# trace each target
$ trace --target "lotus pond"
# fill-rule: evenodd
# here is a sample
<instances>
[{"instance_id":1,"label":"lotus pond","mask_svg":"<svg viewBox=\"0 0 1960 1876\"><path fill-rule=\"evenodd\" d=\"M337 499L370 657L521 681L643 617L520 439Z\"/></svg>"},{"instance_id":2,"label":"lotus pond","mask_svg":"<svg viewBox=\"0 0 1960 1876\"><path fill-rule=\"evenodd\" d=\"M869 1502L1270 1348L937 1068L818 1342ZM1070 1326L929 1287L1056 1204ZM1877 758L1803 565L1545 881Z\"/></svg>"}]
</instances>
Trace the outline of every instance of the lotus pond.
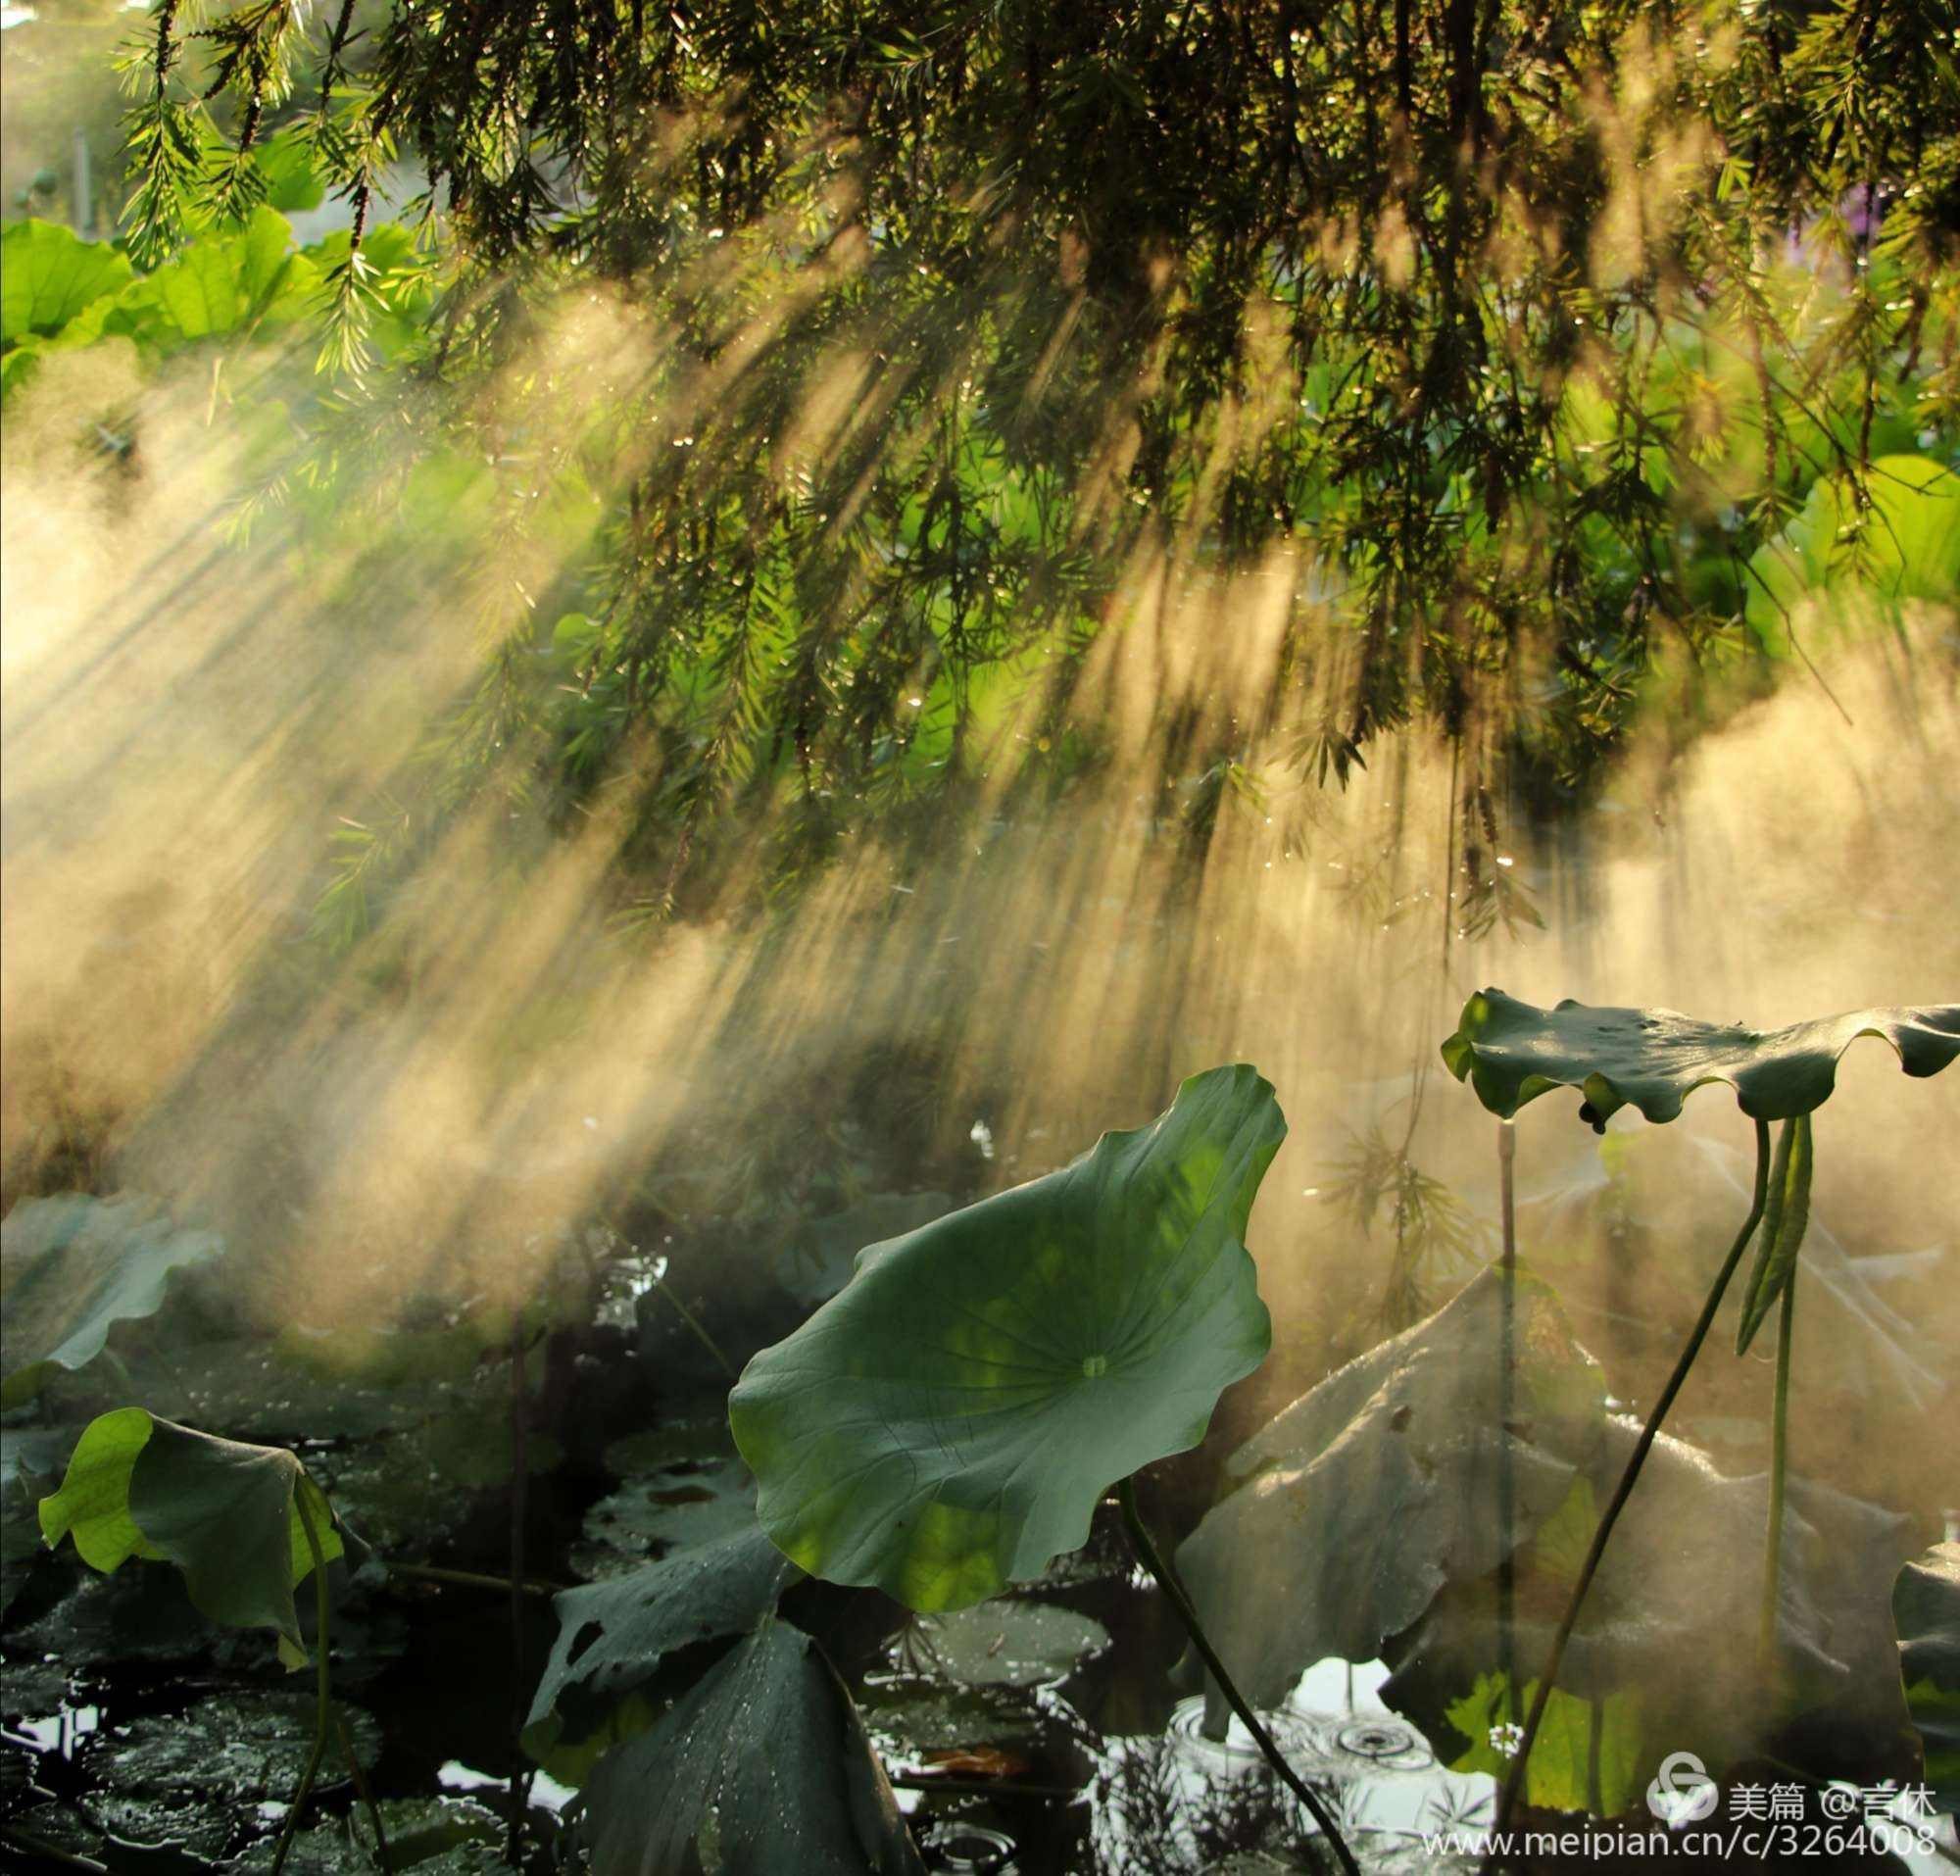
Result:
<instances>
[{"instance_id":1,"label":"lotus pond","mask_svg":"<svg viewBox=\"0 0 1960 1876\"><path fill-rule=\"evenodd\" d=\"M1471 999L1443 1061L1496 1118L1496 1217L1415 1176L1439 1305L1304 1386L1321 1352L1277 1346L1249 1243L1253 1198L1287 1129L1274 1088L1244 1064L1192 1077L1167 1112L1039 1178L987 1194L991 1138L937 1167L946 1189L887 1190L812 1211L757 1252L715 1218L561 1231L534 1249L552 1281L515 1316L431 1292L370 1329L254 1334L240 1321L222 1241L135 1198L33 1198L10 1214L0 1820L12 1853L54 1867L134 1869L1256 1871L1334 1866L1387 1870L1557 1866L1552 1830L1590 1830L1592 1854L1784 1867L1829 1838L1838 1867L1934 1869L1953 1857L1960 1532L1918 1483L1818 1477L1788 1458L1847 1370L1914 1385L1915 1339L1811 1204L1812 1122L1855 1038L1876 1035L1921 1079L1960 1055L1960 1008L1872 1011L1765 1035L1656 1012L1533 1008L1491 990ZM1722 1236L1747 1217L1681 1347L1691 1293L1642 1297L1583 1259L1535 1266L1528 1247L1625 1241L1685 1203L1707 1222L1687 1264L1706 1279ZM1761 1790L1782 1833L1715 1853L1678 1833ZM1575 1325L1644 1317L1631 1383L1607 1373ZM1670 1134L1688 1093L1712 1081L1697 1110L1740 1103L1730 1146ZM1381 1167L1362 1153L1328 1201L1364 1214L1382 1202ZM1771 1316L1784 1324L1772 1377L1708 1337L1718 1317L1742 1349ZM1798 1369L1788 1330L1799 1281L1832 1351ZM1566 1176L1518 1188L1516 1161L1542 1139Z\"/></svg>"}]
</instances>

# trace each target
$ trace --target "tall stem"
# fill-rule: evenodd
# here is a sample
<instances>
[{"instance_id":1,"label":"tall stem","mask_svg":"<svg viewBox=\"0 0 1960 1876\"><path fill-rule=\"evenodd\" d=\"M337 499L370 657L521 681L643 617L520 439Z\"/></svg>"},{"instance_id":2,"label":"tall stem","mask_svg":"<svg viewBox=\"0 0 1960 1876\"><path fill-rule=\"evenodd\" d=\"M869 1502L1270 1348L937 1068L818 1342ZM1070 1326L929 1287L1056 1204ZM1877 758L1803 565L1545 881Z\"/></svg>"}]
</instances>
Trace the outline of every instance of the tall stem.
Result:
<instances>
[{"instance_id":1,"label":"tall stem","mask_svg":"<svg viewBox=\"0 0 1960 1876\"><path fill-rule=\"evenodd\" d=\"M1793 1308L1798 1267L1793 1261L1783 1292L1776 1357L1766 1549L1759 1636L1759 1660L1766 1677L1775 1668L1780 1598L1780 1572L1785 1510L1788 1453L1788 1412L1793 1326Z\"/></svg>"},{"instance_id":2,"label":"tall stem","mask_svg":"<svg viewBox=\"0 0 1960 1876\"><path fill-rule=\"evenodd\" d=\"M1516 1243L1514 1173L1515 1130L1512 1120L1498 1120L1498 1150L1502 1242L1498 1439L1498 1507L1500 1555L1496 1581L1499 1667L1504 1682L1507 1719L1521 1702L1515 1662L1515 1566L1513 1547L1515 1515L1514 1455L1511 1440L1514 1401Z\"/></svg>"},{"instance_id":3,"label":"tall stem","mask_svg":"<svg viewBox=\"0 0 1960 1876\"><path fill-rule=\"evenodd\" d=\"M1278 1776L1303 1803L1320 1828L1346 1876L1359 1876L1357 1865L1325 1802L1293 1770L1279 1748L1234 1683L1205 1633L1179 1580L1160 1555L1137 1507L1133 1479L1125 1478L1117 1489L1127 1529L1139 1556L1163 1591L1222 1694Z\"/></svg>"},{"instance_id":4,"label":"tall stem","mask_svg":"<svg viewBox=\"0 0 1960 1876\"><path fill-rule=\"evenodd\" d=\"M1487 1868L1494 1866L1524 1789L1529 1759L1580 1611L1616 1523L1630 1498L1652 1446L1703 1344L1736 1270L1761 1219L1767 1197L1770 1149L1768 1123L1758 1118L1755 1123L1756 1160L1751 1210L1717 1275L1693 1328L1641 1434L1592 1539L1550 1648L1498 1805Z\"/></svg>"},{"instance_id":5,"label":"tall stem","mask_svg":"<svg viewBox=\"0 0 1960 1876\"><path fill-rule=\"evenodd\" d=\"M281 1876L300 1819L310 1798L325 1752L332 1719L329 1678L329 1602L326 1558L306 1499L303 1481L295 1487L293 1500L312 1559L317 1598L317 1713L314 1743L274 1852L271 1876Z\"/></svg>"},{"instance_id":6,"label":"tall stem","mask_svg":"<svg viewBox=\"0 0 1960 1876\"><path fill-rule=\"evenodd\" d=\"M528 1471L526 1442L525 1357L522 1306L514 1308L511 1350L512 1511L509 1597L512 1639L512 1713L507 1859L514 1868L520 1865L526 1793L521 1736L527 1708L524 1673L523 1626L525 1621L524 1536Z\"/></svg>"}]
</instances>

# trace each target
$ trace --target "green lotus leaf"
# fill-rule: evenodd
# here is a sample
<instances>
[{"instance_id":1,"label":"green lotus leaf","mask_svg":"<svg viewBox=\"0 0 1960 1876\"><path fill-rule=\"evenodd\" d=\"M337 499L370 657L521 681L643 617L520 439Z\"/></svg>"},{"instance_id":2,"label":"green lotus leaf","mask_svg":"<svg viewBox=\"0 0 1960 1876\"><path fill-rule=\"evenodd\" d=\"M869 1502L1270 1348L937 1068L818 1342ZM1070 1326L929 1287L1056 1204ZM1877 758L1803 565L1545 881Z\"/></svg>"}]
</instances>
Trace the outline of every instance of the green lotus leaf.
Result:
<instances>
[{"instance_id":1,"label":"green lotus leaf","mask_svg":"<svg viewBox=\"0 0 1960 1876\"><path fill-rule=\"evenodd\" d=\"M806 1876L908 1876L923 1869L858 1713L831 1666L806 1634L772 1618L728 1654L654 1726L607 1753L586 1788L595 1876L678 1876L696 1868L748 1876L787 1870Z\"/></svg>"},{"instance_id":2,"label":"green lotus leaf","mask_svg":"<svg viewBox=\"0 0 1960 1876\"><path fill-rule=\"evenodd\" d=\"M308 138L292 127L256 142L250 156L266 184L265 207L287 214L318 209L324 199L325 186L315 165L314 154Z\"/></svg>"},{"instance_id":3,"label":"green lotus leaf","mask_svg":"<svg viewBox=\"0 0 1960 1876\"><path fill-rule=\"evenodd\" d=\"M1791 620L1805 600L1820 597L1886 602L1920 598L1947 605L1960 579L1960 475L1932 457L1892 453L1871 463L1862 497L1845 477L1821 475L1813 484L1803 509L1749 560L1744 611L1746 625L1764 651L1779 659L1792 656Z\"/></svg>"},{"instance_id":4,"label":"green lotus leaf","mask_svg":"<svg viewBox=\"0 0 1960 1876\"><path fill-rule=\"evenodd\" d=\"M541 1758L567 1741L583 1743L608 1724L611 1708L618 1700L653 1679L668 1655L684 1646L750 1632L769 1613L798 1572L752 1522L746 1532L720 1537L623 1576L562 1593L554 1602L560 1625L554 1649L539 1683L522 1736L526 1751ZM595 1725L580 1725L573 1709L576 1700L596 1706Z\"/></svg>"},{"instance_id":5,"label":"green lotus leaf","mask_svg":"<svg viewBox=\"0 0 1960 1876\"><path fill-rule=\"evenodd\" d=\"M1457 1030L1441 1046L1445 1061L1458 1080L1468 1078L1486 1108L1504 1118L1550 1089L1569 1086L1584 1092L1581 1116L1599 1128L1621 1106L1634 1105L1652 1122L1678 1117L1687 1094L1711 1081L1732 1084L1743 1112L1764 1120L1788 1119L1820 1108L1834 1090L1838 1061L1856 1038L1872 1034L1891 1043L1907 1075L1933 1076L1960 1055L1960 1005L1870 1009L1762 1032L1742 1026L1708 1023L1666 1010L1587 1006L1568 999L1547 1012L1493 988L1478 992L1465 1004Z\"/></svg>"},{"instance_id":6,"label":"green lotus leaf","mask_svg":"<svg viewBox=\"0 0 1960 1876\"><path fill-rule=\"evenodd\" d=\"M918 1611L963 1607L1041 1572L1051 1558L1085 1542L1096 1503L1115 1480L1201 1440L1220 1393L1264 1359L1271 1327L1243 1236L1259 1182L1286 1131L1271 1086L1243 1063L1187 1080L1168 1112L1139 1131L1109 1133L1070 1166L969 1207L861 1255L853 1281L787 1339L753 1358L730 1398L731 1429L758 1482L760 1525L802 1568L832 1581L877 1586Z\"/></svg>"},{"instance_id":7,"label":"green lotus leaf","mask_svg":"<svg viewBox=\"0 0 1960 1876\"><path fill-rule=\"evenodd\" d=\"M1362 1355L1284 1409L1228 1460L1229 1491L1178 1550L1178 1570L1224 1663L1254 1705L1276 1705L1303 1671L1328 1655L1364 1662L1422 1614L1445 1585L1489 1573L1558 1510L1604 1417L1602 1371L1576 1342L1551 1290L1526 1273L1516 1279L1508 1440L1500 1351L1503 1285L1495 1270L1486 1270L1431 1317ZM1507 1462L1513 1495L1509 1522L1499 1515L1499 1487Z\"/></svg>"},{"instance_id":8,"label":"green lotus leaf","mask_svg":"<svg viewBox=\"0 0 1960 1876\"><path fill-rule=\"evenodd\" d=\"M39 1503L42 1537L51 1548L70 1534L84 1562L111 1574L130 1555L174 1562L183 1570L193 1604L213 1621L231 1626L271 1628L278 1636L280 1657L293 1668L306 1662L292 1591L315 1567L300 1510L303 1502L327 1561L344 1554L329 1503L290 1451L221 1440L129 1407L101 1415L82 1432L60 1490Z\"/></svg>"},{"instance_id":9,"label":"green lotus leaf","mask_svg":"<svg viewBox=\"0 0 1960 1876\"><path fill-rule=\"evenodd\" d=\"M30 219L10 224L0 235L0 345L12 345L30 337L55 336L89 304L119 289L133 276L128 257L108 243L88 243L61 224Z\"/></svg>"},{"instance_id":10,"label":"green lotus leaf","mask_svg":"<svg viewBox=\"0 0 1960 1876\"><path fill-rule=\"evenodd\" d=\"M1907 1707L1924 1749L1924 1781L1933 1791L1935 1808L1947 1813L1960 1812L1960 1544L1946 1543L1934 1547L1900 1570L1893 1587L1891 1601Z\"/></svg>"},{"instance_id":11,"label":"green lotus leaf","mask_svg":"<svg viewBox=\"0 0 1960 1876\"><path fill-rule=\"evenodd\" d=\"M182 1230L140 1201L127 1198L107 1201L76 1193L22 1202L0 1226L0 1295L6 1318L0 1407L11 1407L34 1396L52 1368L78 1369L101 1354L114 1322L149 1316L162 1306L173 1271L217 1258L223 1243L214 1232Z\"/></svg>"}]
</instances>

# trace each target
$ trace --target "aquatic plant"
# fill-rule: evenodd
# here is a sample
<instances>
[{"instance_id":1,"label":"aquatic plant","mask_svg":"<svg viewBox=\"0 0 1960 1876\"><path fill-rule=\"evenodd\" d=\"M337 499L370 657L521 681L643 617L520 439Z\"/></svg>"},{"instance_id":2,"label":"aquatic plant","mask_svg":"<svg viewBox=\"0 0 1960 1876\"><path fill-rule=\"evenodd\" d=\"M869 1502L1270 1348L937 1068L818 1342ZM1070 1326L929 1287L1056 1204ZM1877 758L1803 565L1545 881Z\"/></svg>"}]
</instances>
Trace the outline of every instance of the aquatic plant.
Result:
<instances>
[{"instance_id":1,"label":"aquatic plant","mask_svg":"<svg viewBox=\"0 0 1960 1876\"><path fill-rule=\"evenodd\" d=\"M282 1869L334 1728L329 1668L330 1601L326 1568L346 1549L327 1499L290 1451L217 1438L127 1406L96 1418L82 1433L59 1490L39 1503L40 1529L50 1547L69 1537L86 1564L111 1574L131 1556L173 1562L183 1571L193 1604L217 1623L274 1630L280 1661L297 1670L307 1662L293 1592L310 1574L316 1587L317 1713L314 1743L274 1851L273 1876ZM350 1771L360 1783L360 1767L343 1734Z\"/></svg>"},{"instance_id":2,"label":"aquatic plant","mask_svg":"<svg viewBox=\"0 0 1960 1876\"><path fill-rule=\"evenodd\" d=\"M1759 1224L1763 1241L1744 1302L1737 1348L1743 1351L1770 1308L1782 1300L1773 1407L1772 1466L1758 1650L1765 1668L1774 1662L1784 1533L1791 1328L1798 1254L1806 1225L1813 1160L1811 1115L1834 1092L1838 1061L1854 1040L1871 1034L1889 1042L1908 1076L1930 1077L1960 1056L1960 1006L1873 1009L1797 1023L1770 1032L1701 1021L1671 1011L1586 1006L1570 999L1547 1012L1489 988L1471 997L1442 1054L1452 1074L1469 1081L1487 1109L1508 1121L1524 1105L1560 1087L1581 1091L1580 1118L1598 1132L1621 1107L1633 1105L1652 1123L1675 1119L1690 1092L1708 1083L1728 1083L1755 1129L1755 1172L1752 1204L1602 1512L1538 1680L1500 1802L1496 1830L1505 1831L1520 1796L1573 1629L1614 1529ZM1772 1164L1769 1122L1783 1123Z\"/></svg>"}]
</instances>

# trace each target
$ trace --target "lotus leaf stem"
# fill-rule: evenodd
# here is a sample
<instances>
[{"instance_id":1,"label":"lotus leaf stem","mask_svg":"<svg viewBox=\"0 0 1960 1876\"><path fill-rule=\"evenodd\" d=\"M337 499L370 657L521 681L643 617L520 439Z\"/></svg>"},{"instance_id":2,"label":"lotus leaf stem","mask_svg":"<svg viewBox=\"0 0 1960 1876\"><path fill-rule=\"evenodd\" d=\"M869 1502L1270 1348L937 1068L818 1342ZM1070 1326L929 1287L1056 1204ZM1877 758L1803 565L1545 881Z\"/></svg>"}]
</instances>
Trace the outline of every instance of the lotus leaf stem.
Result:
<instances>
[{"instance_id":1,"label":"lotus leaf stem","mask_svg":"<svg viewBox=\"0 0 1960 1876\"><path fill-rule=\"evenodd\" d=\"M1797 1266L1793 1260L1783 1291L1775 1367L1766 1548L1759 1640L1760 1662L1766 1675L1774 1670L1779 1620L1780 1585L1788 1460L1788 1417Z\"/></svg>"},{"instance_id":2,"label":"lotus leaf stem","mask_svg":"<svg viewBox=\"0 0 1960 1876\"><path fill-rule=\"evenodd\" d=\"M1519 1699L1515 1660L1515 1468L1511 1427L1514 1419L1516 1265L1517 1258L1514 1165L1515 1156L1515 1124L1509 1119L1498 1120L1498 1150L1502 1252L1501 1274L1497 1472L1500 1557L1496 1578L1499 1669L1504 1682L1507 1720Z\"/></svg>"},{"instance_id":3,"label":"lotus leaf stem","mask_svg":"<svg viewBox=\"0 0 1960 1876\"><path fill-rule=\"evenodd\" d=\"M1592 1539L1547 1654L1515 1755L1502 1788L1485 1868L1494 1868L1525 1787L1528 1764L1577 1619L1613 1530L1632 1494L1647 1456L1712 1325L1733 1276L1760 1222L1767 1201L1770 1143L1767 1121L1755 1119L1756 1162L1750 1210L1716 1277L1696 1321L1645 1423Z\"/></svg>"},{"instance_id":4,"label":"lotus leaf stem","mask_svg":"<svg viewBox=\"0 0 1960 1876\"><path fill-rule=\"evenodd\" d=\"M352 1781L367 1813L375 1838L375 1856L384 1876L392 1876L393 1866L385 1830L377 1804L360 1761L343 1715L335 1712L334 1722Z\"/></svg>"},{"instance_id":5,"label":"lotus leaf stem","mask_svg":"<svg viewBox=\"0 0 1960 1876\"><path fill-rule=\"evenodd\" d=\"M1118 1487L1119 1500L1129 1536L1142 1561L1161 1588L1217 1686L1275 1772L1303 1804L1318 1825L1346 1876L1359 1876L1358 1867L1326 1804L1292 1768L1278 1746L1234 1682L1204 1631L1183 1586L1157 1549L1137 1506L1133 1479L1125 1478Z\"/></svg>"},{"instance_id":6,"label":"lotus leaf stem","mask_svg":"<svg viewBox=\"0 0 1960 1876\"><path fill-rule=\"evenodd\" d=\"M416 1581L427 1581L436 1584L484 1589L508 1596L512 1584L509 1577L435 1566L381 1559L383 1568L390 1574ZM550 1598L564 1593L567 1586L534 1579L525 1579L522 1584L524 1593L536 1597Z\"/></svg>"},{"instance_id":7,"label":"lotus leaf stem","mask_svg":"<svg viewBox=\"0 0 1960 1876\"><path fill-rule=\"evenodd\" d=\"M513 1311L511 1354L512 1496L510 1572L508 1582L511 1628L513 1703L511 1724L512 1765L509 1781L510 1813L506 1857L513 1868L520 1867L527 1786L521 1738L527 1710L523 1639L525 1582L523 1573L528 1466L526 1443L525 1344L521 1305Z\"/></svg>"},{"instance_id":8,"label":"lotus leaf stem","mask_svg":"<svg viewBox=\"0 0 1960 1876\"><path fill-rule=\"evenodd\" d=\"M669 1285L662 1279L656 1281L653 1287L656 1294L663 1297L679 1315L683 1322L720 1367L731 1382L740 1379L738 1370L708 1330L674 1293Z\"/></svg>"},{"instance_id":9,"label":"lotus leaf stem","mask_svg":"<svg viewBox=\"0 0 1960 1876\"><path fill-rule=\"evenodd\" d=\"M303 1480L296 1483L293 1500L312 1559L317 1601L317 1711L315 1735L311 1752L277 1843L271 1868L271 1876L281 1876L302 1814L311 1796L324 1753L332 1720L329 1675L329 1630L330 1612L326 1557L307 1501Z\"/></svg>"}]
</instances>

